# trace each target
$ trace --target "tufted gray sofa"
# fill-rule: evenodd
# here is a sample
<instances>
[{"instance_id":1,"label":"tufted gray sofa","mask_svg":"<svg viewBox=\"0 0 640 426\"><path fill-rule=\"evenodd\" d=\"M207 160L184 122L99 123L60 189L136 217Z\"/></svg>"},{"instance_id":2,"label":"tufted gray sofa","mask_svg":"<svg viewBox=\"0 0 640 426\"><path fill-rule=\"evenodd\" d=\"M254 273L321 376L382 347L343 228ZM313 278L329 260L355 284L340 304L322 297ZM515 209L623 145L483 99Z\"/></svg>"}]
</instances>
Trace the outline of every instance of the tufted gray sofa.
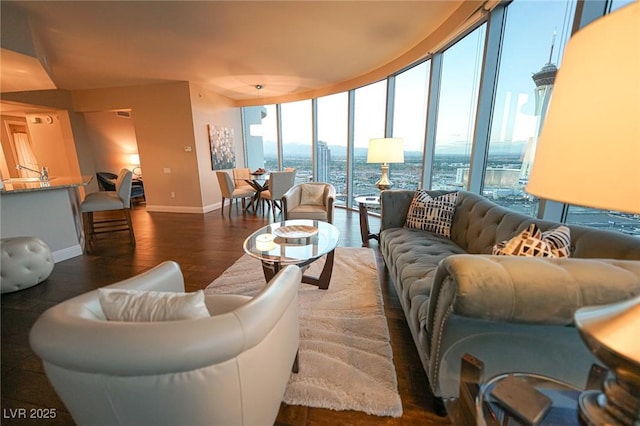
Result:
<instances>
[{"instance_id":1,"label":"tufted gray sofa","mask_svg":"<svg viewBox=\"0 0 640 426\"><path fill-rule=\"evenodd\" d=\"M510 239L535 222L543 231L555 227L557 223L538 220L502 207L484 197L460 190L449 239L425 231L405 228L404 222L415 191L403 190L388 190L381 193L381 223L380 246L434 394L444 398L458 395L460 358L468 352L484 361L486 378L502 373L520 371L550 375L583 388L591 364L597 361L583 344L576 328L572 326L574 310L584 306L610 303L640 294L640 239L619 233L571 225L571 258L557 259L490 255L492 246L498 242ZM442 195L445 191L429 191L432 196Z\"/></svg>"}]
</instances>

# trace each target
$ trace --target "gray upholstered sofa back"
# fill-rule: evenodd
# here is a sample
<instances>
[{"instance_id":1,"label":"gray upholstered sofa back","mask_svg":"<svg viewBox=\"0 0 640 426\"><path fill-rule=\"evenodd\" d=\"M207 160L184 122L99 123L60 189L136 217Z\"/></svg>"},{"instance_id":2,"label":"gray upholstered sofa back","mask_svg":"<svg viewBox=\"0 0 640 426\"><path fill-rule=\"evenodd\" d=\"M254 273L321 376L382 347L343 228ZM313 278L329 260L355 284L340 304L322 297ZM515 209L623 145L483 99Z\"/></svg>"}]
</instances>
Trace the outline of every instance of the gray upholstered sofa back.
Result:
<instances>
[{"instance_id":1,"label":"gray upholstered sofa back","mask_svg":"<svg viewBox=\"0 0 640 426\"><path fill-rule=\"evenodd\" d=\"M539 220L501 206L482 196L465 191L460 190L451 230L451 239L469 254L490 254L492 246L498 242L510 239L528 227L534 221L543 231L558 226L556 222ZM571 231L571 256L581 258L609 258L635 260L640 260L640 241L634 237L614 232L573 225L568 225ZM415 191L411 190L382 191L381 197L386 199L382 204L384 208L393 212L385 211L382 216L381 230L404 226L405 219ZM428 191L434 197L450 191ZM387 197L393 192L395 197Z\"/></svg>"}]
</instances>

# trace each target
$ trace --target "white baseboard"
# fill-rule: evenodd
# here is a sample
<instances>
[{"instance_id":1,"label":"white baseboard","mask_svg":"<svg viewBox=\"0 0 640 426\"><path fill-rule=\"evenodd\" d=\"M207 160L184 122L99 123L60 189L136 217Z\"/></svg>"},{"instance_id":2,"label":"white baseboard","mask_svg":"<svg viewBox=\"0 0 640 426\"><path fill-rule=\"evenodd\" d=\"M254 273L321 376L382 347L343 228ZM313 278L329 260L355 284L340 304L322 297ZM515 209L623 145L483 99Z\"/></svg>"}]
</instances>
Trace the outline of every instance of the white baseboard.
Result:
<instances>
[{"instance_id":1,"label":"white baseboard","mask_svg":"<svg viewBox=\"0 0 640 426\"><path fill-rule=\"evenodd\" d=\"M204 207L204 213L207 213L221 208L222 204L222 202L218 202L218 203L208 205Z\"/></svg>"},{"instance_id":2,"label":"white baseboard","mask_svg":"<svg viewBox=\"0 0 640 426\"><path fill-rule=\"evenodd\" d=\"M221 208L221 202L220 202L203 207L196 207L174 206L155 205L151 205L147 204L145 208L150 212L157 212L180 213L194 213L203 214Z\"/></svg>"},{"instance_id":3,"label":"white baseboard","mask_svg":"<svg viewBox=\"0 0 640 426\"><path fill-rule=\"evenodd\" d=\"M79 243L75 245L59 250L53 251L52 254L55 263L57 263L75 257L79 256L83 254L83 250Z\"/></svg>"}]
</instances>

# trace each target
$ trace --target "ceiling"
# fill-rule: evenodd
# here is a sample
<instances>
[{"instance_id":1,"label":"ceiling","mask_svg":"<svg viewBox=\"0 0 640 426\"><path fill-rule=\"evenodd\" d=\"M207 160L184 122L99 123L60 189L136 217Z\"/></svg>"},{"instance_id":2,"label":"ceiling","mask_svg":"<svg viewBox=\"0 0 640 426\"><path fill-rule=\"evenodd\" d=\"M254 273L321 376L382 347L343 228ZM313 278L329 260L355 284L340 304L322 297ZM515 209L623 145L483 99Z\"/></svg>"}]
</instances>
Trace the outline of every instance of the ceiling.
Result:
<instances>
[{"instance_id":1,"label":"ceiling","mask_svg":"<svg viewBox=\"0 0 640 426\"><path fill-rule=\"evenodd\" d=\"M394 71L428 53L414 49L438 31L455 13L459 22L462 8L466 18L482 5L480 1L447 0L442 1L128 1L16 1L2 0L2 14L9 10L25 16L31 31L33 46L39 61L30 80L10 72L12 60L3 48L2 92L56 87L60 89L75 90L149 84L171 81L188 81L229 98L241 104L256 100L326 91L375 74L377 69L387 73L389 66L395 66ZM258 96L257 84L264 86ZM22 64L21 69L35 64Z\"/></svg>"}]
</instances>

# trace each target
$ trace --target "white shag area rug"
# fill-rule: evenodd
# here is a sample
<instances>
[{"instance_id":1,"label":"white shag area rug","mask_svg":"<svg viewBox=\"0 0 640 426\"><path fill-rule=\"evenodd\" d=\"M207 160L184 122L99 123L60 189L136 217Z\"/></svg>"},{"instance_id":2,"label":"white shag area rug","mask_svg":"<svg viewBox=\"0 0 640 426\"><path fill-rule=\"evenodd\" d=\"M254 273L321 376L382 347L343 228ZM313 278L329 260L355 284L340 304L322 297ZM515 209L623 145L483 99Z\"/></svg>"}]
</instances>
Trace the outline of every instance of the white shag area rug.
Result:
<instances>
[{"instance_id":1,"label":"white shag area rug","mask_svg":"<svg viewBox=\"0 0 640 426\"><path fill-rule=\"evenodd\" d=\"M374 415L398 417L402 416L402 403L399 395L387 323L384 314L383 301L377 275L376 262L371 248L337 247L330 287L325 291L308 284L300 284L299 298L300 308L300 327L299 374L292 374L283 400L286 404L325 408L336 410L355 410ZM253 295L266 285L260 261L244 255L204 290L210 292ZM320 259L310 265L304 275L318 276L325 260Z\"/></svg>"}]
</instances>

